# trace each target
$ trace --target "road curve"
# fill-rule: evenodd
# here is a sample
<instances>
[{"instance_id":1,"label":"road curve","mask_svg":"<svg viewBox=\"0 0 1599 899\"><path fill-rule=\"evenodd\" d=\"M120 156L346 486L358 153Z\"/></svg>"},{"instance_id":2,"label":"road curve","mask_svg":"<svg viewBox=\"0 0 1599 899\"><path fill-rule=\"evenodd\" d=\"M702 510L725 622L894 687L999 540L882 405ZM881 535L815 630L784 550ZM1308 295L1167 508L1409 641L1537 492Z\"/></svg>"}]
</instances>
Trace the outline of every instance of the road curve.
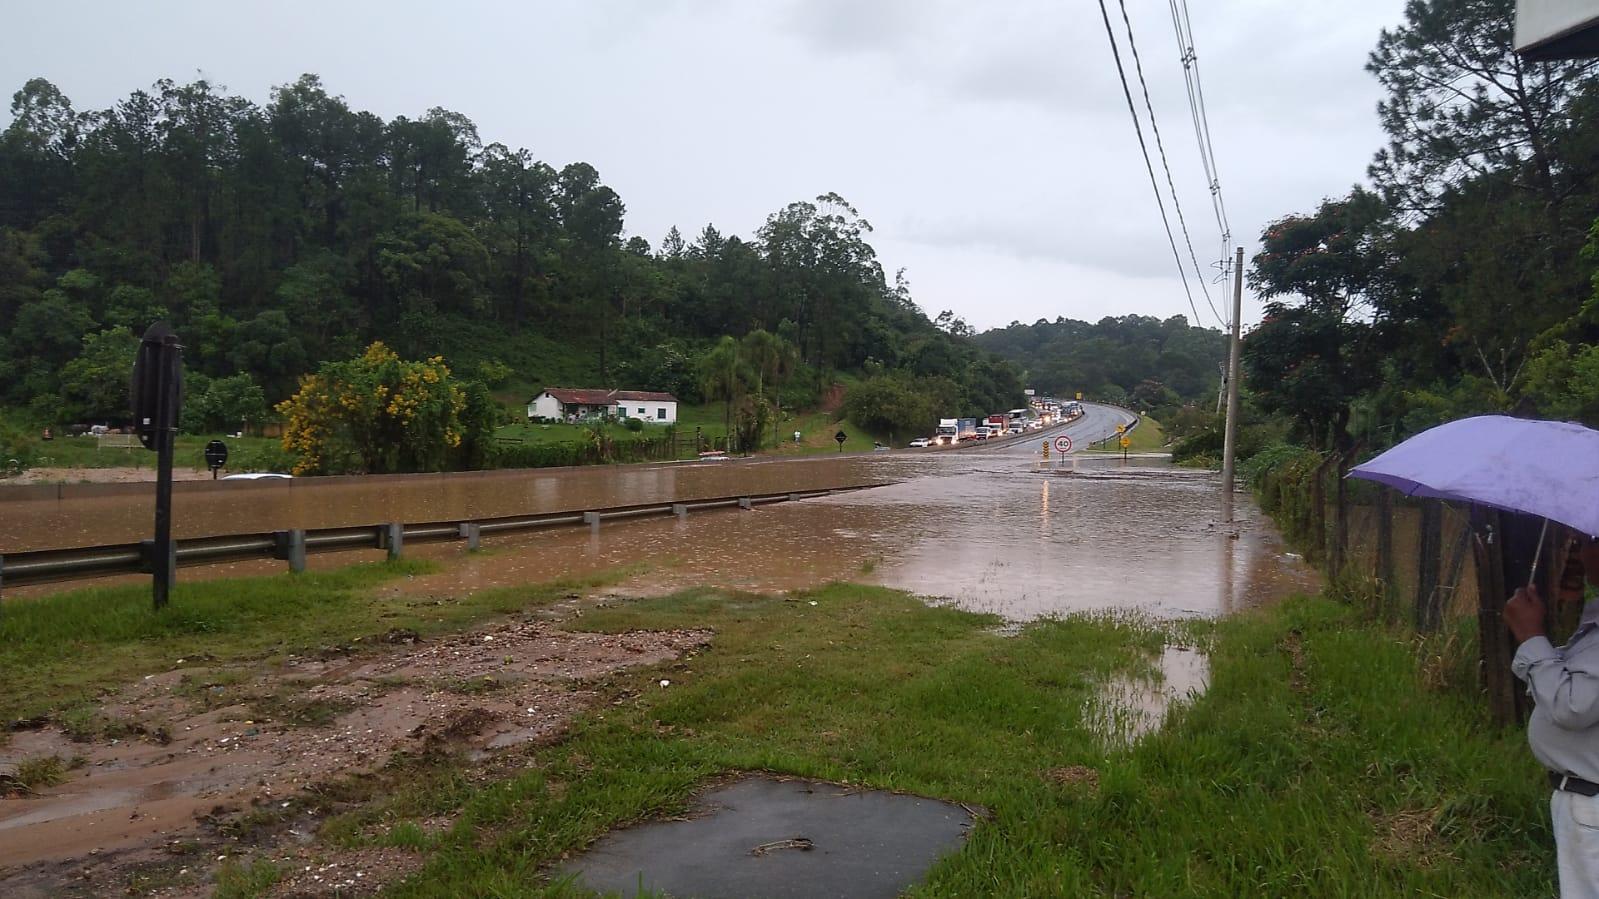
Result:
<instances>
[{"instance_id":1,"label":"road curve","mask_svg":"<svg viewBox=\"0 0 1599 899\"><path fill-rule=\"evenodd\" d=\"M1073 452L1083 450L1093 443L1115 435L1117 424L1130 424L1138 418L1134 413L1117 407L1084 402L1084 415L1071 422L1013 438L975 446L969 451L993 454L1038 455L1043 441L1062 435L1070 436L1074 444Z\"/></svg>"}]
</instances>

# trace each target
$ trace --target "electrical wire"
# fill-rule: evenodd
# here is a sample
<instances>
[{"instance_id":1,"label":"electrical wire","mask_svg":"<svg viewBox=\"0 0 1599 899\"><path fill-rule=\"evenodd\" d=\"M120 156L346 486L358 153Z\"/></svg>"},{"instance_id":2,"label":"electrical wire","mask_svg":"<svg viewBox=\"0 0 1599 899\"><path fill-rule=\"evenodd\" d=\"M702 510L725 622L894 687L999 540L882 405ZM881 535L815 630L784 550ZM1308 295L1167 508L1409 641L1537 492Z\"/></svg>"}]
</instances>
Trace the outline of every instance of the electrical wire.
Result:
<instances>
[{"instance_id":1,"label":"electrical wire","mask_svg":"<svg viewBox=\"0 0 1599 899\"><path fill-rule=\"evenodd\" d=\"M1108 13L1105 0L1099 0L1103 20L1115 63L1138 140L1168 239L1190 307L1194 314L1194 324L1198 324L1201 320L1188 281L1187 275L1165 207L1134 100Z\"/></svg>"},{"instance_id":2,"label":"electrical wire","mask_svg":"<svg viewBox=\"0 0 1599 899\"><path fill-rule=\"evenodd\" d=\"M1202 268L1198 262L1169 164L1142 66L1125 0L1118 0L1127 35L1129 45L1157 149L1189 257L1206 302L1217 322L1226 330L1229 324L1217 310L1209 292L1208 283Z\"/></svg>"},{"instance_id":3,"label":"electrical wire","mask_svg":"<svg viewBox=\"0 0 1599 899\"><path fill-rule=\"evenodd\" d=\"M1225 275L1228 268L1232 239L1230 224L1222 192L1210 128L1187 0L1168 0L1179 52L1196 140L1210 193L1213 210L1221 236L1222 252L1219 266Z\"/></svg>"}]
</instances>

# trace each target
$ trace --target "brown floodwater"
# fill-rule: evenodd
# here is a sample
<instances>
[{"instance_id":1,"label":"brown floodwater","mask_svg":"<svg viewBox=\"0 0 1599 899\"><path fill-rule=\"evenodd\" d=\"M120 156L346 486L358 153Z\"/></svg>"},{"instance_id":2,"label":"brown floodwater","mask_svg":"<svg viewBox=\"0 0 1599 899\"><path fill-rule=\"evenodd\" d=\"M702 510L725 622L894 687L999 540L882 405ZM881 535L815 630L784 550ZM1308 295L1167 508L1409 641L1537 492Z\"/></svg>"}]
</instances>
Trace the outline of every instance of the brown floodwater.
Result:
<instances>
[{"instance_id":1,"label":"brown floodwater","mask_svg":"<svg viewBox=\"0 0 1599 899\"><path fill-rule=\"evenodd\" d=\"M483 553L465 554L459 542L409 544L406 554L443 562L440 572L398 581L391 590L445 595L627 569L636 572L612 589L619 594L656 595L698 585L763 592L789 592L835 581L872 582L1018 621L1083 610L1131 610L1162 618L1218 615L1320 588L1316 573L1286 550L1268 521L1247 502L1240 504L1241 521L1230 529L1218 524L1219 477L1154 461L1080 457L1074 465L1043 468L1026 455L1003 453L926 453L631 469L585 469L484 479L418 499L434 518L529 511L555 511L603 498L613 504L883 482L889 486L775 505L606 523L597 533L577 527L485 535ZM378 502L393 513L401 499L373 499L359 508L317 508L312 502L355 489L339 485L327 490L263 490L272 510L299 526L371 522ZM181 570L180 579L276 572L283 564L262 560ZM382 557L371 549L312 555L313 569ZM135 526L82 521L70 527L129 539L138 537ZM66 589L60 584L23 588L19 594ZM402 479L390 482L406 492L426 489ZM241 514L231 519L241 531L249 528Z\"/></svg>"},{"instance_id":2,"label":"brown floodwater","mask_svg":"<svg viewBox=\"0 0 1599 899\"><path fill-rule=\"evenodd\" d=\"M405 475L334 477L287 480L192 482L174 484L174 534L178 537L255 533L294 528L327 528L401 522L468 520L752 494L810 490L878 482L884 467L871 457L851 456L793 459L756 459L719 462ZM0 553L136 542L149 536L153 518L153 484L76 484L0 487Z\"/></svg>"}]
</instances>

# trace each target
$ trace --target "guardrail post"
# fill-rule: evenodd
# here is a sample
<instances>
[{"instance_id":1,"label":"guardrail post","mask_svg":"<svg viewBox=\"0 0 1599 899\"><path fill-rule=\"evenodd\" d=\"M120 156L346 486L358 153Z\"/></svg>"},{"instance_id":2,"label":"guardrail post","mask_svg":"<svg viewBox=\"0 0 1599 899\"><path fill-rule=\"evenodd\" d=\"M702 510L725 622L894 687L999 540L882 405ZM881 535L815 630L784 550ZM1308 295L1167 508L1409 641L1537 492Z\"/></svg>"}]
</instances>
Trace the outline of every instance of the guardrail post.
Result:
<instances>
[{"instance_id":1,"label":"guardrail post","mask_svg":"<svg viewBox=\"0 0 1599 899\"><path fill-rule=\"evenodd\" d=\"M583 513L583 522L588 525L593 533L598 533L600 526L600 513L597 511L587 511Z\"/></svg>"},{"instance_id":2,"label":"guardrail post","mask_svg":"<svg viewBox=\"0 0 1599 899\"><path fill-rule=\"evenodd\" d=\"M787 501L793 502L801 500L801 495L797 493L790 493L787 497Z\"/></svg>"},{"instance_id":3,"label":"guardrail post","mask_svg":"<svg viewBox=\"0 0 1599 899\"><path fill-rule=\"evenodd\" d=\"M288 562L291 572L298 574L306 570L306 535L303 528L274 532L274 557Z\"/></svg>"},{"instance_id":4,"label":"guardrail post","mask_svg":"<svg viewBox=\"0 0 1599 899\"><path fill-rule=\"evenodd\" d=\"M0 554L0 595L3 595L4 575L4 556Z\"/></svg>"},{"instance_id":5,"label":"guardrail post","mask_svg":"<svg viewBox=\"0 0 1599 899\"><path fill-rule=\"evenodd\" d=\"M750 497L741 497L738 501L738 506L740 509L749 510L753 508L753 504Z\"/></svg>"},{"instance_id":6,"label":"guardrail post","mask_svg":"<svg viewBox=\"0 0 1599 899\"><path fill-rule=\"evenodd\" d=\"M392 561L400 559L403 553L404 525L398 522L392 522L384 526L383 535L383 544L387 552L387 560Z\"/></svg>"},{"instance_id":7,"label":"guardrail post","mask_svg":"<svg viewBox=\"0 0 1599 899\"><path fill-rule=\"evenodd\" d=\"M477 523L466 522L459 524L459 536L467 541L467 550L470 552L478 550L480 546L481 528Z\"/></svg>"},{"instance_id":8,"label":"guardrail post","mask_svg":"<svg viewBox=\"0 0 1599 899\"><path fill-rule=\"evenodd\" d=\"M686 519L689 511L687 504L672 504L671 509L672 514L680 519Z\"/></svg>"},{"instance_id":9,"label":"guardrail post","mask_svg":"<svg viewBox=\"0 0 1599 899\"><path fill-rule=\"evenodd\" d=\"M140 541L140 555L147 569L152 573L156 573L159 566L164 566L165 581L170 585L175 581L177 540L171 540L166 545L167 552L165 560L157 558L156 542L152 538Z\"/></svg>"}]
</instances>

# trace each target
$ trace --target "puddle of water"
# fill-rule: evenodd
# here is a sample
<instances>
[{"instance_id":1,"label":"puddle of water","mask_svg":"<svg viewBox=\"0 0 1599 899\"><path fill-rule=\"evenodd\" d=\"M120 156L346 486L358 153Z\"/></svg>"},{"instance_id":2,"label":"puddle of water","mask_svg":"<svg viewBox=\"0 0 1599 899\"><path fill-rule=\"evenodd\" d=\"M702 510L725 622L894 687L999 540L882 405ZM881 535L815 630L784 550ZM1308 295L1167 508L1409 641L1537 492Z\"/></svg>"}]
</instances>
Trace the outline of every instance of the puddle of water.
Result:
<instances>
[{"instance_id":1,"label":"puddle of water","mask_svg":"<svg viewBox=\"0 0 1599 899\"><path fill-rule=\"evenodd\" d=\"M1099 693L1086 703L1084 719L1109 747L1128 748L1145 736L1159 729L1171 709L1197 699L1209 687L1209 659L1198 649L1168 645L1162 651L1157 671L1150 676L1118 676L1103 684Z\"/></svg>"},{"instance_id":2,"label":"puddle of water","mask_svg":"<svg viewBox=\"0 0 1599 899\"><path fill-rule=\"evenodd\" d=\"M592 849L561 868L559 874L576 874L587 888L609 895L635 896L640 894L702 897L843 897L847 899L891 899L922 879L938 858L961 847L973 823L971 812L955 803L816 782L748 777L703 793L687 817L628 828L604 836Z\"/></svg>"}]
</instances>

